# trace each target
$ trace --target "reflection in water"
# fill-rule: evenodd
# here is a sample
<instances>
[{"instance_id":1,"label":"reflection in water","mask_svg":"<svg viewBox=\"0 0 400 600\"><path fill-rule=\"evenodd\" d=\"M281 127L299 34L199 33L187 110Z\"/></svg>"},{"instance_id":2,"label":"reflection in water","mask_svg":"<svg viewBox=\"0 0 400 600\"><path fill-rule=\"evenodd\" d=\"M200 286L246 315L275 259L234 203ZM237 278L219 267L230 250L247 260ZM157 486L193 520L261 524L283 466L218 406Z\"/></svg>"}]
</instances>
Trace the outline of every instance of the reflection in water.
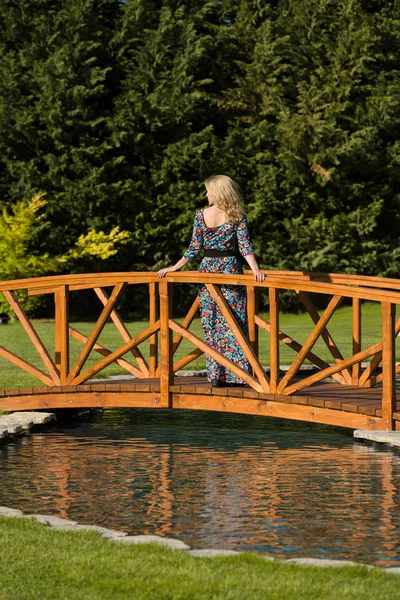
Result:
<instances>
[{"instance_id":1,"label":"reflection in water","mask_svg":"<svg viewBox=\"0 0 400 600\"><path fill-rule=\"evenodd\" d=\"M252 549L271 554L278 558L301 556L349 559L383 566L400 565L400 457L392 452L354 442L349 431L312 425L240 415L175 411L148 411L142 410L109 410L89 422L69 424L8 443L0 451L0 504L21 509L25 512L52 514L86 523L93 523L127 531L132 534L144 533L178 537L193 547L221 547L235 549Z\"/></svg>"}]
</instances>

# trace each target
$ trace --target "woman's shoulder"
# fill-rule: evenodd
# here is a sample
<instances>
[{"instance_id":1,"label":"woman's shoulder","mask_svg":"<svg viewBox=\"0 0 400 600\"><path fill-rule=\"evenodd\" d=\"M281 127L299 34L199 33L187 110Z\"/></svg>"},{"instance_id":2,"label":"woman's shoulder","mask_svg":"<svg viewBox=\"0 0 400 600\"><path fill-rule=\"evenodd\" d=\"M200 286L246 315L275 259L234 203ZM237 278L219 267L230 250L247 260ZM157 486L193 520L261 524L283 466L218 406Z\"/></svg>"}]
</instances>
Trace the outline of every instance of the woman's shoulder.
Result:
<instances>
[{"instance_id":1,"label":"woman's shoulder","mask_svg":"<svg viewBox=\"0 0 400 600\"><path fill-rule=\"evenodd\" d=\"M204 209L200 209L196 211L194 219L194 224L198 226L202 225L204 221L203 214Z\"/></svg>"},{"instance_id":2,"label":"woman's shoulder","mask_svg":"<svg viewBox=\"0 0 400 600\"><path fill-rule=\"evenodd\" d=\"M243 211L241 216L235 223L238 227L240 224L247 223L247 217L245 212Z\"/></svg>"}]
</instances>

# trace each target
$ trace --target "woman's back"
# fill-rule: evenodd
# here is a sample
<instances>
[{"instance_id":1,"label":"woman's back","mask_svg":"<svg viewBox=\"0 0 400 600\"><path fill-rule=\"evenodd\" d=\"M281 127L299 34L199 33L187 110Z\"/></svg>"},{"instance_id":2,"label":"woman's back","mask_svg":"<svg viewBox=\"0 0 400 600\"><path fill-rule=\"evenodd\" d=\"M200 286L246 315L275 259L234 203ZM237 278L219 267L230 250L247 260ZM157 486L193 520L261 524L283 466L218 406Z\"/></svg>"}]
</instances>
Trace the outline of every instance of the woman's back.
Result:
<instances>
[{"instance_id":1,"label":"woman's back","mask_svg":"<svg viewBox=\"0 0 400 600\"><path fill-rule=\"evenodd\" d=\"M203 216L205 224L210 228L218 227L229 221L228 220L228 216L214 205L209 207L208 207L203 210Z\"/></svg>"}]
</instances>

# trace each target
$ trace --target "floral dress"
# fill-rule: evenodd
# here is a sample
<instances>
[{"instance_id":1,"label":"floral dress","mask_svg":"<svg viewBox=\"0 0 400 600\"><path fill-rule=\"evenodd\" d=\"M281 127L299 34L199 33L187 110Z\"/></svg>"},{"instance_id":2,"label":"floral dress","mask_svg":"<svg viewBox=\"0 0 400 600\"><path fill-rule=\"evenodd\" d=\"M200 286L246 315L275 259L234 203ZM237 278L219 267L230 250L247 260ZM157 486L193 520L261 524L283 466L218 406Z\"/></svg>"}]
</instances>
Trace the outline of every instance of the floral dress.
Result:
<instances>
[{"instance_id":1,"label":"floral dress","mask_svg":"<svg viewBox=\"0 0 400 600\"><path fill-rule=\"evenodd\" d=\"M234 253L237 246L242 256L255 254L249 237L247 217L243 215L242 219L234 223L227 222L217 227L208 227L204 221L203 210L199 210L196 214L194 221L192 237L189 247L184 256L189 260L193 260L199 253L201 249L208 250L230 251ZM207 289L205 285L199 284L199 299L201 319L205 342L219 353L246 371L250 373L251 369L250 365L236 338ZM248 337L247 303L245 287L221 285L220 289L243 333ZM199 272L206 273L243 274L242 266L238 258L234 256L222 256L220 257L204 257L200 265ZM244 383L234 373L221 365L216 361L206 354L207 376L209 381L215 380L231 383Z\"/></svg>"}]
</instances>

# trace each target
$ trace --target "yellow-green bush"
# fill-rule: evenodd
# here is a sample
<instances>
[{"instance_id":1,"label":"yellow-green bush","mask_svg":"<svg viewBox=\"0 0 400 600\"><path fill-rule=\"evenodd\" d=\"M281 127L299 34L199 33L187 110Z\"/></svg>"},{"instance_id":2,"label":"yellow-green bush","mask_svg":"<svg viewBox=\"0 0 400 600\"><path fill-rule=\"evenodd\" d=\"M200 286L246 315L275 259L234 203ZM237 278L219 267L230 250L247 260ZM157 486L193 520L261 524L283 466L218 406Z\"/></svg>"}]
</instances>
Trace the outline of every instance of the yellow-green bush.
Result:
<instances>
[{"instance_id":1,"label":"yellow-green bush","mask_svg":"<svg viewBox=\"0 0 400 600\"><path fill-rule=\"evenodd\" d=\"M0 281L36 277L70 271L73 267L74 263L86 256L94 257L100 260L106 260L117 253L121 245L126 244L129 238L129 233L125 231L120 231L118 227L113 228L108 235L102 231L91 230L85 235L81 235L77 240L74 247L64 254L59 256L51 256L47 253L39 254L33 254L28 247L33 232L43 218L41 210L46 204L43 193L38 193L30 201L21 201L12 205L11 211L4 208L0 216ZM16 292L24 308L28 313L38 307L41 297L28 297L26 292L23 290ZM12 310L5 298L1 294L0 301L0 311L12 315Z\"/></svg>"}]
</instances>

